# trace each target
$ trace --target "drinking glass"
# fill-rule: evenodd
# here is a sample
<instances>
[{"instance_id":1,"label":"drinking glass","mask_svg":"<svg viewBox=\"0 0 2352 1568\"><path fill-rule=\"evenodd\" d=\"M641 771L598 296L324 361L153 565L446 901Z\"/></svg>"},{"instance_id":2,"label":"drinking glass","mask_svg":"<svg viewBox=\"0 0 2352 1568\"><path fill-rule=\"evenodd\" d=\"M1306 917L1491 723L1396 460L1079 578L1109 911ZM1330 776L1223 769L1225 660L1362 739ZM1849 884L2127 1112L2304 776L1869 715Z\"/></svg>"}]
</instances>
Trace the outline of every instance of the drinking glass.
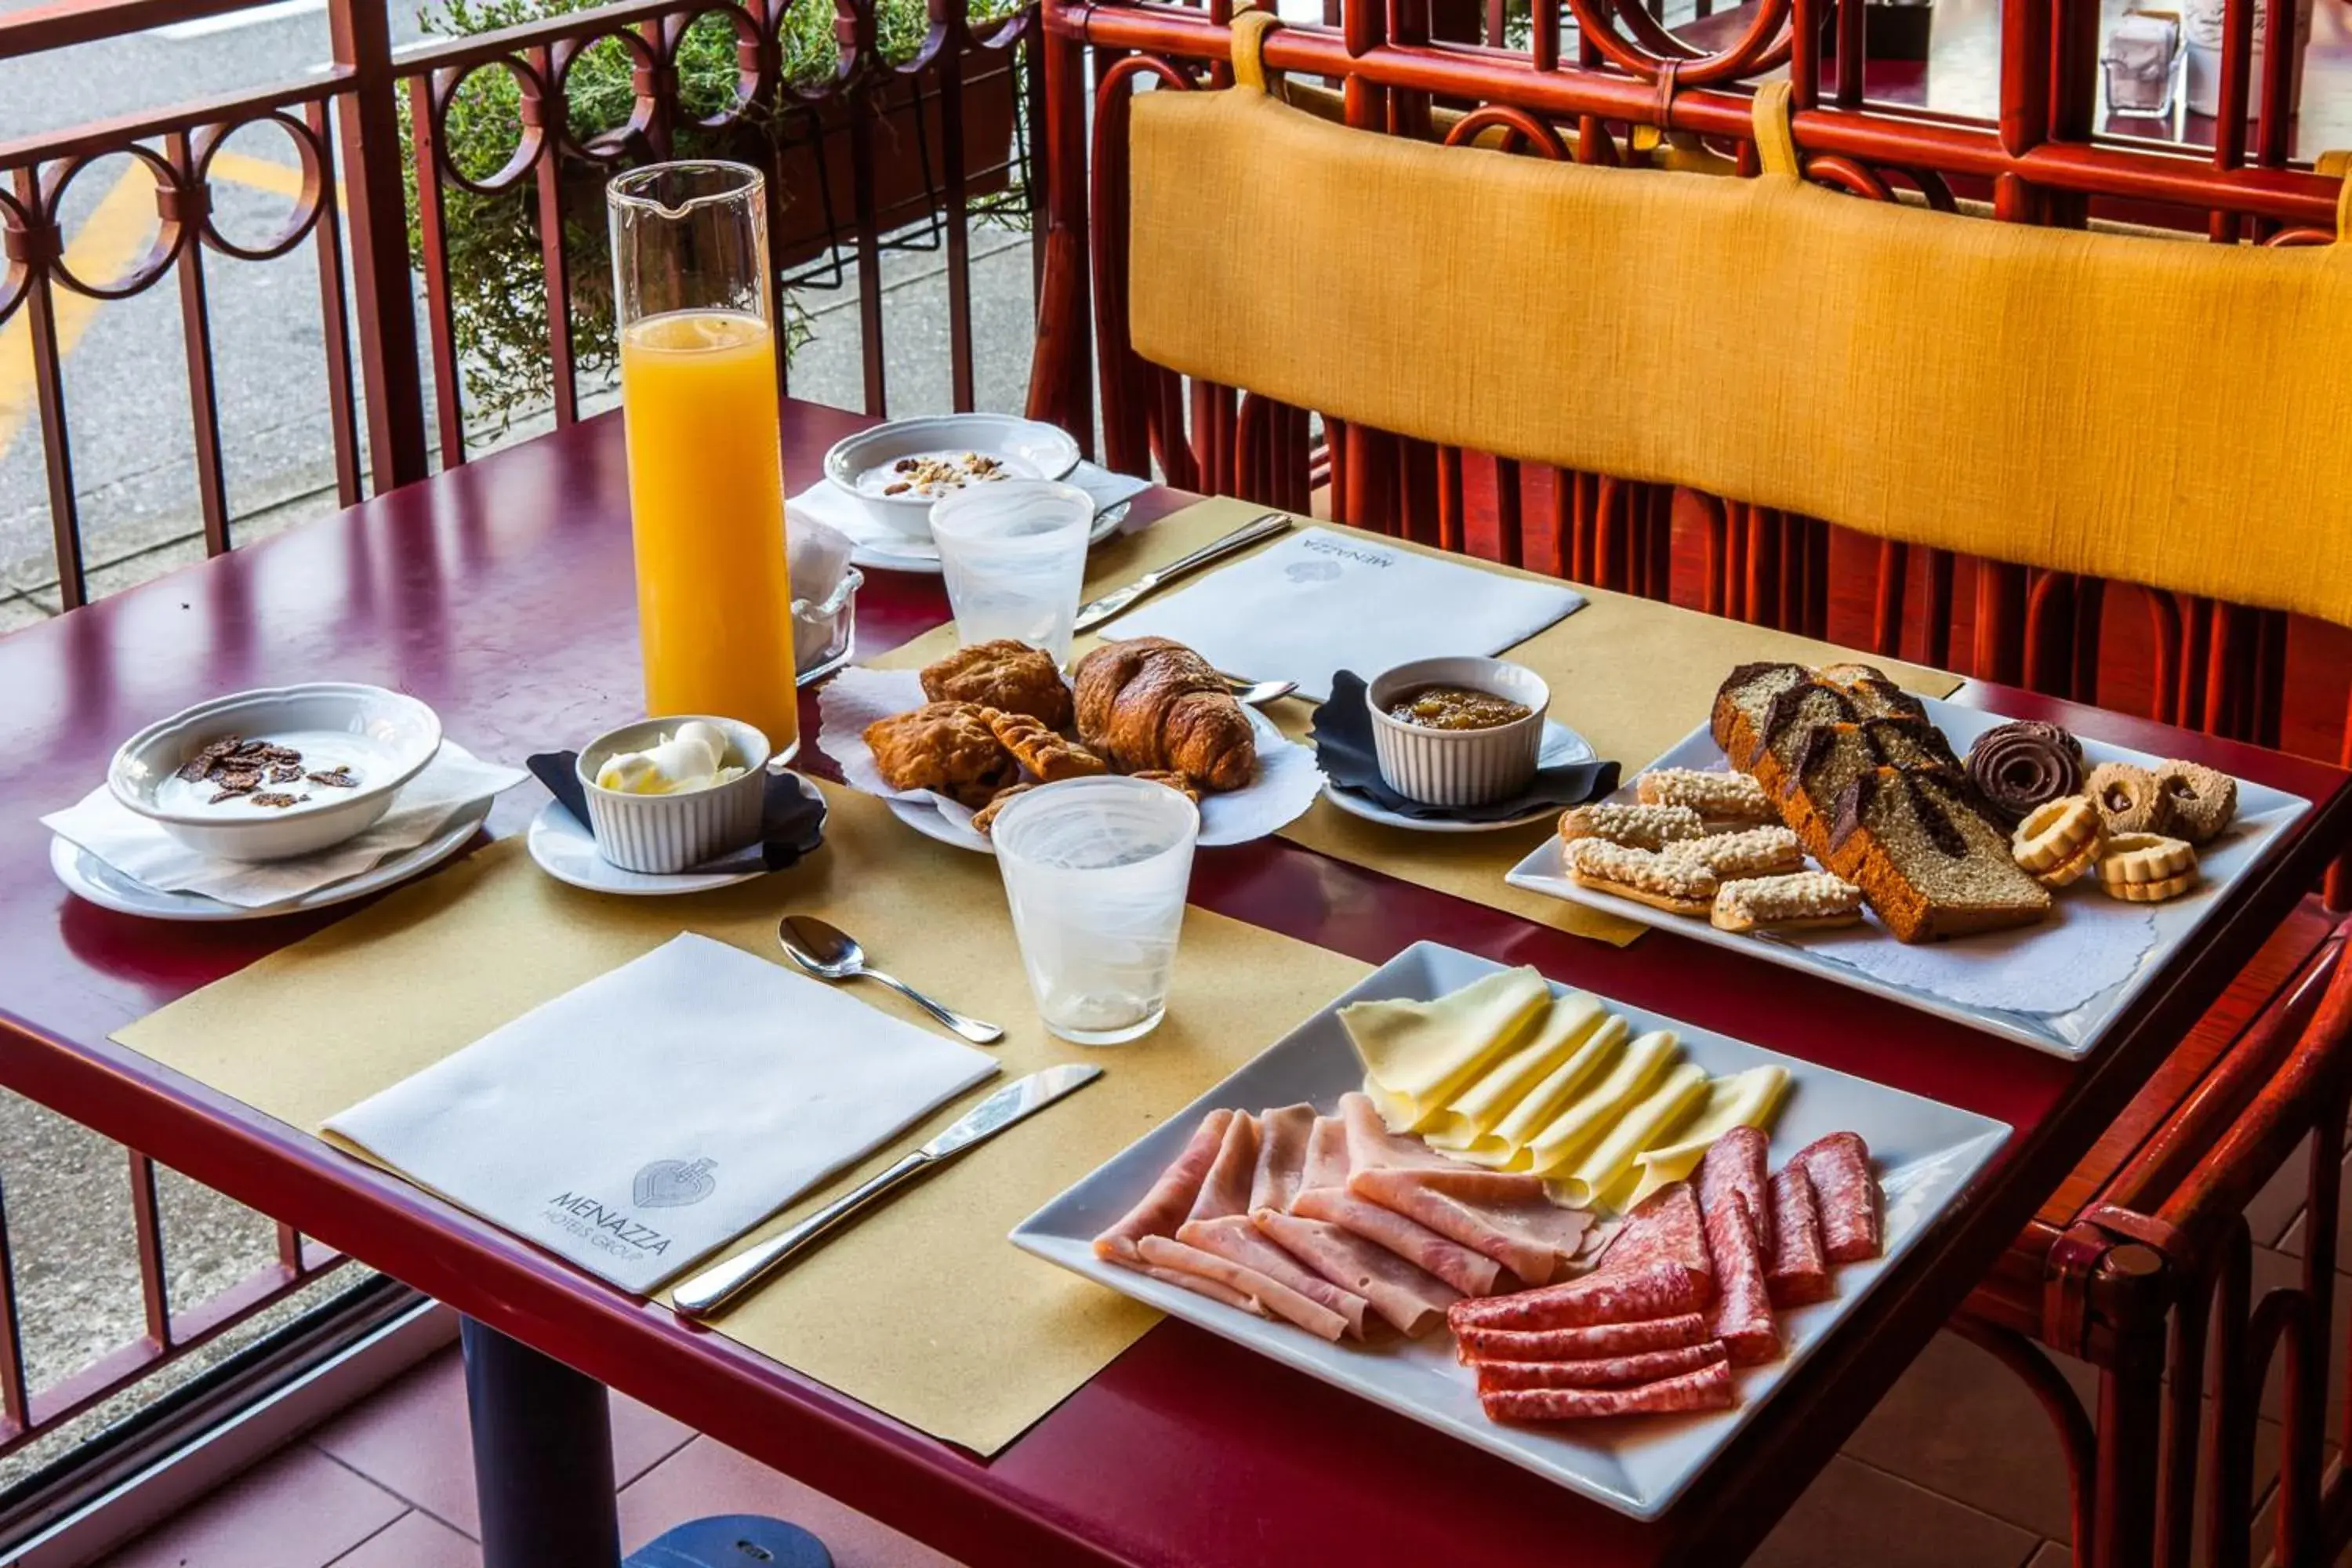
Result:
<instances>
[{"instance_id":1,"label":"drinking glass","mask_svg":"<svg viewBox=\"0 0 2352 1568\"><path fill-rule=\"evenodd\" d=\"M1095 509L1093 499L1076 487L1051 480L1008 479L971 483L939 500L930 512L930 526L962 646L1000 638L1016 639L1048 652L1059 666L1068 661Z\"/></svg>"},{"instance_id":2,"label":"drinking glass","mask_svg":"<svg viewBox=\"0 0 2352 1568\"><path fill-rule=\"evenodd\" d=\"M654 164L615 176L607 188L643 659L648 714L723 714L761 729L779 759L798 748L792 600L785 536L775 343L771 313L764 176L751 166L709 160Z\"/></svg>"},{"instance_id":3,"label":"drinking glass","mask_svg":"<svg viewBox=\"0 0 2352 1568\"><path fill-rule=\"evenodd\" d=\"M1198 809L1184 794L1152 781L1110 775L1045 784L1014 798L999 812L990 835L1003 879L1023 962L1044 1022L1055 1035L1083 1045L1115 1045L1136 1039L1158 1026L1165 1012L1199 824Z\"/></svg>"}]
</instances>

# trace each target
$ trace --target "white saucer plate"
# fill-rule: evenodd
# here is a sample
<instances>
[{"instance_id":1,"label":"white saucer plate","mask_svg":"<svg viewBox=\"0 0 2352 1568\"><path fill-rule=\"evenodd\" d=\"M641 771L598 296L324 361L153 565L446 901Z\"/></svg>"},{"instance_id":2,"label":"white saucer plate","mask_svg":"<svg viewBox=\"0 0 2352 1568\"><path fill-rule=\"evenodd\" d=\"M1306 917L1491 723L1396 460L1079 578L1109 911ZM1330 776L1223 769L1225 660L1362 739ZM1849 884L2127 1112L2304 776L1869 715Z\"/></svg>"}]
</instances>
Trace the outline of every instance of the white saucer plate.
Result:
<instances>
[{"instance_id":1,"label":"white saucer plate","mask_svg":"<svg viewBox=\"0 0 2352 1568\"><path fill-rule=\"evenodd\" d=\"M558 801L549 800L530 824L526 839L530 854L541 869L558 880L589 891L635 897L669 896L702 892L733 886L766 873L759 869L727 872L642 873L624 869L604 859L596 850L593 836Z\"/></svg>"},{"instance_id":2,"label":"white saucer plate","mask_svg":"<svg viewBox=\"0 0 2352 1568\"><path fill-rule=\"evenodd\" d=\"M886 541L855 542L850 560L853 565L865 569L878 569L932 575L941 574L941 567L936 545L925 541L893 539ZM1117 531L1131 510L1131 501L1118 501L1097 514L1088 536L1089 547L1101 542Z\"/></svg>"},{"instance_id":3,"label":"white saucer plate","mask_svg":"<svg viewBox=\"0 0 2352 1568\"><path fill-rule=\"evenodd\" d=\"M1324 796L1338 809L1368 821L1411 831L1443 834L1472 834L1496 832L1522 826L1554 817L1562 808L1549 805L1496 821L1474 821L1445 817L1427 818L1411 816L1387 808L1331 781L1325 785ZM1582 735L1555 721L1546 721L1538 767L1562 766L1594 760L1598 753Z\"/></svg>"},{"instance_id":4,"label":"white saucer plate","mask_svg":"<svg viewBox=\"0 0 2352 1568\"><path fill-rule=\"evenodd\" d=\"M472 839L489 814L495 796L466 807L439 835L411 849L389 857L367 871L280 903L257 908L237 907L197 893L163 891L136 881L63 837L53 837L49 863L60 881L75 896L116 912L163 920L200 922L241 921L316 910L362 898L427 871L457 853Z\"/></svg>"}]
</instances>

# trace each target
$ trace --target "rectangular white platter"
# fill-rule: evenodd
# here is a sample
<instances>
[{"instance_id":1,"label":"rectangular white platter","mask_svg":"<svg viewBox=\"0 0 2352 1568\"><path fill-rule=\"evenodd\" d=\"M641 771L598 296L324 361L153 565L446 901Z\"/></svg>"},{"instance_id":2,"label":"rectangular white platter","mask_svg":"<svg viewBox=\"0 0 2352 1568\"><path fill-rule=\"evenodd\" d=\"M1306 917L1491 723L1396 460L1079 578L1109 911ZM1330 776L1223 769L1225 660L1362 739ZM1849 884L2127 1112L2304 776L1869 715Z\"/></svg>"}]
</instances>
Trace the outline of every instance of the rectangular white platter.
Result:
<instances>
[{"instance_id":1,"label":"rectangular white platter","mask_svg":"<svg viewBox=\"0 0 2352 1568\"><path fill-rule=\"evenodd\" d=\"M1506 875L1507 883L1833 980L2068 1059L2086 1058L2134 996L2214 911L2273 837L2310 809L2305 798L2240 780L2237 820L2221 837L2200 849L2201 885L2182 898L2157 905L2121 905L2106 899L2088 879L2058 893L2055 921L2011 931L1953 939L1936 950L1957 960L1964 951L1983 956L1971 976L1955 976L1951 994L1871 973L1853 961L1862 942L1875 950L1859 954L1869 962L1890 964L1932 962L1909 953L1870 915L1857 931L1741 934L1719 931L1703 918L1680 915L1576 884L1568 874L1561 840L1553 835ZM2020 1010L1990 1000L2014 982L2014 960L2022 943L2035 943L2035 959L2063 963L2079 932L2134 916L2143 910L2153 924L2154 939L2127 972L2060 1010ZM2007 721L2001 714L1927 698L1926 711L1961 757L1982 731ZM1649 766L1727 770L1724 754L1704 722ZM2163 759L2086 737L2080 737L2088 767L2111 761L2152 766ZM1631 774L1611 801L1633 801L1636 779ZM2084 951L2082 973L2094 974L2093 953ZM1845 957L1822 950L1844 948Z\"/></svg>"},{"instance_id":2,"label":"rectangular white platter","mask_svg":"<svg viewBox=\"0 0 2352 1568\"><path fill-rule=\"evenodd\" d=\"M1475 955L1423 941L1407 949L1181 1111L1043 1207L1011 1233L1015 1245L1093 1280L1525 1468L1616 1510L1643 1520L1659 1516L1966 1187L2009 1136L2006 1124L1610 1001L1635 1030L1675 1029L1688 1058L1718 1077L1769 1062L1788 1068L1792 1081L1770 1136L1773 1165L1832 1130L1859 1131L1872 1149L1885 1193L1887 1249L1882 1259L1839 1268L1833 1300L1779 1315L1788 1352L1780 1362L1738 1372L1739 1402L1732 1410L1685 1415L1634 1416L1547 1426L1498 1425L1482 1414L1471 1373L1456 1362L1450 1334L1372 1345L1330 1344L1292 1326L1251 1316L1095 1258L1089 1242L1138 1202L1213 1108L1255 1110L1307 1101L1328 1114L1343 1093L1360 1087L1362 1072L1337 1011L1355 1000L1436 998L1502 967Z\"/></svg>"}]
</instances>

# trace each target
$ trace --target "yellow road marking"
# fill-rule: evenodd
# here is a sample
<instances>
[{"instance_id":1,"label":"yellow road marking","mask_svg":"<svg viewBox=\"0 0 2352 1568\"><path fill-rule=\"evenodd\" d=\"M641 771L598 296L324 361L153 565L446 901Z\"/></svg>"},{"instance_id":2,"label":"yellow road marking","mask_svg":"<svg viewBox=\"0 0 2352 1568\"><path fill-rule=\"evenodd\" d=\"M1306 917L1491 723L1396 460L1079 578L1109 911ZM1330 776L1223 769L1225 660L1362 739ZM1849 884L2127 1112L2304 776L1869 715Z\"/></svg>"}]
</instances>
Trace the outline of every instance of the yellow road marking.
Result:
<instances>
[{"instance_id":1,"label":"yellow road marking","mask_svg":"<svg viewBox=\"0 0 2352 1568\"><path fill-rule=\"evenodd\" d=\"M212 177L225 179L293 199L299 199L304 180L300 169L224 148L215 153L208 169Z\"/></svg>"},{"instance_id":2,"label":"yellow road marking","mask_svg":"<svg viewBox=\"0 0 2352 1568\"><path fill-rule=\"evenodd\" d=\"M154 179L143 163L132 161L66 247L65 262L79 279L103 284L121 275L147 251L156 216ZM0 457L5 457L18 428L37 409L29 310L21 308L0 331ZM103 302L58 286L52 292L59 359L71 353Z\"/></svg>"}]
</instances>

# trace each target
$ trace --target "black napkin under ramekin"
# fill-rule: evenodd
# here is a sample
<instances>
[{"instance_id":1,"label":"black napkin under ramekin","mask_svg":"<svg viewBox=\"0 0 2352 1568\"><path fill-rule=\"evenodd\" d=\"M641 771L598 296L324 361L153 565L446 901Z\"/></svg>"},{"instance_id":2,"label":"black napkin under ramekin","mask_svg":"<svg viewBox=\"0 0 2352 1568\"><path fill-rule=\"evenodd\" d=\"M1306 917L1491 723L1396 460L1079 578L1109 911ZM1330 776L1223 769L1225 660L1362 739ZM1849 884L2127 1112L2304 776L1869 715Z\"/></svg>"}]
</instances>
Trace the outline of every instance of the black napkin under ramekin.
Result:
<instances>
[{"instance_id":1,"label":"black napkin under ramekin","mask_svg":"<svg viewBox=\"0 0 2352 1568\"><path fill-rule=\"evenodd\" d=\"M1335 672L1330 698L1318 708L1309 737L1323 772L1335 784L1393 812L1420 820L1450 820L1475 823L1498 822L1547 808L1563 808L1606 796L1619 786L1620 764L1612 761L1595 761L1540 768L1523 789L1504 799L1471 806L1441 806L1413 800L1391 789L1381 778L1365 680L1349 670Z\"/></svg>"},{"instance_id":2,"label":"black napkin under ramekin","mask_svg":"<svg viewBox=\"0 0 2352 1568\"><path fill-rule=\"evenodd\" d=\"M765 783L761 840L689 868L695 874L782 870L796 863L821 845L827 806L820 795L795 773L771 770ZM583 828L593 832L583 787L578 779L576 752L566 751L530 755L526 765Z\"/></svg>"}]
</instances>

